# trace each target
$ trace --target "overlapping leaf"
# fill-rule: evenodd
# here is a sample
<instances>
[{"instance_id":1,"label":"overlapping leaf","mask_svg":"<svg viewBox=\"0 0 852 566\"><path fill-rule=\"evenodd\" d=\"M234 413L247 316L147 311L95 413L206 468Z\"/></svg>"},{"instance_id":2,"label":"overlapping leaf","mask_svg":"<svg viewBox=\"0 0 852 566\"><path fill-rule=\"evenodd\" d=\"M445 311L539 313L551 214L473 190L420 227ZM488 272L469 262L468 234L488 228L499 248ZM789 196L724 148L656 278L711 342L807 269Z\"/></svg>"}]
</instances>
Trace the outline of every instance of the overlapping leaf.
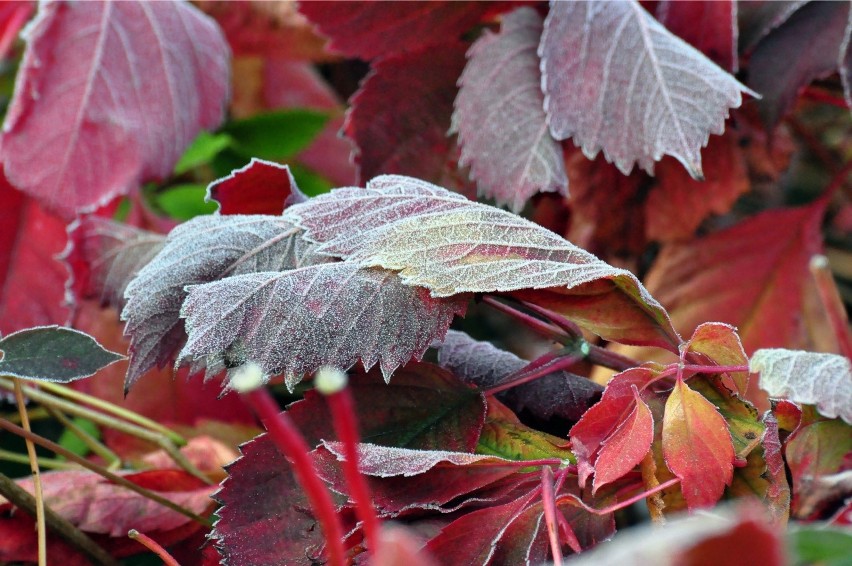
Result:
<instances>
[{"instance_id":1,"label":"overlapping leaf","mask_svg":"<svg viewBox=\"0 0 852 566\"><path fill-rule=\"evenodd\" d=\"M839 417L852 425L852 372L849 359L839 355L779 349L761 349L754 353L749 364L751 372L760 373L759 386L774 398L786 399L795 403L816 405L817 409L824 415L832 418Z\"/></svg>"},{"instance_id":2,"label":"overlapping leaf","mask_svg":"<svg viewBox=\"0 0 852 566\"><path fill-rule=\"evenodd\" d=\"M734 450L727 424L714 405L701 395L690 389L682 380L678 380L666 403L663 425L662 446L667 466L681 479L681 490L690 509L712 506L721 498L725 486L731 483L733 472Z\"/></svg>"},{"instance_id":3,"label":"overlapping leaf","mask_svg":"<svg viewBox=\"0 0 852 566\"><path fill-rule=\"evenodd\" d=\"M683 2L675 0L665 0L657 6L656 17L667 29L699 50L723 69L735 73L738 69L738 59L737 40L738 36L737 3L732 0L725 0L706 2Z\"/></svg>"},{"instance_id":4,"label":"overlapping leaf","mask_svg":"<svg viewBox=\"0 0 852 566\"><path fill-rule=\"evenodd\" d=\"M41 200L49 208L68 218L78 211L92 209L136 187L142 181L167 177L181 154L201 128L214 128L222 119L228 91L228 47L215 24L189 4L129 1L116 3L86 2L82 3L44 2L27 34L28 43L16 85L15 95L4 123L2 160L10 183ZM155 97L148 91L154 84L160 90Z\"/></svg>"},{"instance_id":5,"label":"overlapping leaf","mask_svg":"<svg viewBox=\"0 0 852 566\"><path fill-rule=\"evenodd\" d=\"M431 298L426 289L403 285L395 273L380 269L363 269L352 262L322 264L281 272L261 272L229 277L224 280L191 287L181 310L181 316L186 319L187 342L180 355L180 359L202 359L225 352L259 364L267 375L284 374L286 382L291 388L307 374L327 365L347 369L360 359L366 369L378 363L386 379L400 366L423 355L433 340L442 338L454 316L463 314L469 297Z\"/></svg>"},{"instance_id":6,"label":"overlapping leaf","mask_svg":"<svg viewBox=\"0 0 852 566\"><path fill-rule=\"evenodd\" d=\"M405 284L427 287L436 298L463 293L509 292L530 289L542 289L528 298L568 315L584 326L608 339L669 347L679 342L665 312L631 273L610 266L546 229L505 211L469 201L440 187L402 176L381 176L371 181L365 189L340 189L290 208L287 216L306 230L305 238L319 243L318 252L337 256L364 266L378 266L397 271Z\"/></svg>"},{"instance_id":7,"label":"overlapping leaf","mask_svg":"<svg viewBox=\"0 0 852 566\"><path fill-rule=\"evenodd\" d=\"M231 215L197 217L175 228L169 235L161 252L140 271L126 289L127 302L121 317L127 321L125 332L131 339L131 361L125 383L126 390L147 370L168 363L183 343L185 330L178 314L187 292L185 286L213 281L229 275L295 268L325 260L310 253L311 246L298 237L299 230L282 217L256 215L252 216Z\"/></svg>"},{"instance_id":8,"label":"overlapping leaf","mask_svg":"<svg viewBox=\"0 0 852 566\"><path fill-rule=\"evenodd\" d=\"M567 179L560 145L550 136L543 107L544 98L540 88L541 78L536 50L542 29L542 20L533 8L525 7L503 17L500 34L486 32L468 52L468 62L459 80L460 89L455 101L452 129L458 132L461 149L460 166L471 165L471 177L477 180L480 194L496 200L498 204L508 204L513 211L518 212L530 197L537 192L560 192L567 195Z\"/></svg>"},{"instance_id":9,"label":"overlapping leaf","mask_svg":"<svg viewBox=\"0 0 852 566\"><path fill-rule=\"evenodd\" d=\"M162 249L165 237L159 234L95 216L87 215L79 220L68 232L73 246L64 258L75 268L77 258L86 266L84 270L77 269L74 274L76 278L81 278L83 298L97 298L101 304L122 308L125 303L124 291L134 276Z\"/></svg>"},{"instance_id":10,"label":"overlapping leaf","mask_svg":"<svg viewBox=\"0 0 852 566\"><path fill-rule=\"evenodd\" d=\"M464 67L466 44L457 41L427 50L408 52L378 60L351 99L343 129L347 137L353 140L357 149L353 157L358 166L359 184L382 173L404 174L443 184L452 156L453 143L447 136L457 90L456 82Z\"/></svg>"},{"instance_id":11,"label":"overlapping leaf","mask_svg":"<svg viewBox=\"0 0 852 566\"><path fill-rule=\"evenodd\" d=\"M744 351L739 337L735 328L726 323L701 323L696 329L686 344L685 350L687 354L698 358L702 361L709 361L713 364L721 366L748 366L748 359ZM731 373L740 396L745 394L748 388L748 371L732 372Z\"/></svg>"},{"instance_id":12,"label":"overlapping leaf","mask_svg":"<svg viewBox=\"0 0 852 566\"><path fill-rule=\"evenodd\" d=\"M207 189L206 201L215 201L219 206L219 214L279 214L291 203L304 201L307 197L299 190L288 166L253 158L245 167L234 171L228 176L211 183Z\"/></svg>"},{"instance_id":13,"label":"overlapping leaf","mask_svg":"<svg viewBox=\"0 0 852 566\"><path fill-rule=\"evenodd\" d=\"M654 435L654 422L649 408L641 398L635 384L633 384L634 405L632 410L611 435L602 443L595 462L595 474L593 486L593 492L597 491L600 487L621 478L638 465L649 451Z\"/></svg>"},{"instance_id":14,"label":"overlapping leaf","mask_svg":"<svg viewBox=\"0 0 852 566\"><path fill-rule=\"evenodd\" d=\"M558 139L572 138L591 159L601 150L626 175L636 162L648 172L653 172L653 164L665 155L676 157L696 179L702 176L700 149L706 144L710 134L722 134L728 109L739 107L742 101L741 92L751 92L691 46L673 35L643 10L639 2L553 2L547 17L540 47L546 110L553 136Z\"/></svg>"},{"instance_id":15,"label":"overlapping leaf","mask_svg":"<svg viewBox=\"0 0 852 566\"><path fill-rule=\"evenodd\" d=\"M455 40L477 22L484 12L491 8L490 2L462 3L449 1L388 3L376 2L341 3L324 1L313 1L300 3L300 9L323 33L331 38L330 48L347 56L368 59L434 46Z\"/></svg>"},{"instance_id":16,"label":"overlapping leaf","mask_svg":"<svg viewBox=\"0 0 852 566\"><path fill-rule=\"evenodd\" d=\"M560 371L540 378L530 383L519 385L499 395L502 401L517 411L528 410L537 417L547 419L556 416L572 421L577 421L599 397L603 388L585 378L564 371ZM495 347L490 342L476 341L464 332L450 330L438 350L438 362L464 381L486 390L529 363L513 354Z\"/></svg>"}]
</instances>

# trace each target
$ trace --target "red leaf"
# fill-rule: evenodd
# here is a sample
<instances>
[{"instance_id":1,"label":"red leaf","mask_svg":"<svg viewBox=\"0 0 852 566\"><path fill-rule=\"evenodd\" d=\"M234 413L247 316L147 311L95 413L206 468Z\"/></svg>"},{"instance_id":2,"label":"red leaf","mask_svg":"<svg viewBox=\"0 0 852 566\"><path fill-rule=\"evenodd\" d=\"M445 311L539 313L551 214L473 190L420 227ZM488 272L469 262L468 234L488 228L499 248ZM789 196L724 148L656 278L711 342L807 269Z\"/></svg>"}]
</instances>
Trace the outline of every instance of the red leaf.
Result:
<instances>
[{"instance_id":1,"label":"red leaf","mask_svg":"<svg viewBox=\"0 0 852 566\"><path fill-rule=\"evenodd\" d=\"M121 486L109 482L97 474L86 471L54 471L41 474L45 503L58 514L85 532L107 534L113 537L124 537L129 529L134 528L144 532L173 530L186 524L192 520L173 510L167 508ZM217 489L181 470L155 470L132 474L123 474L129 481L157 492L164 497L198 514L203 514L213 503L209 496ZM28 491L33 492L31 477L17 482Z\"/></svg>"},{"instance_id":2,"label":"red leaf","mask_svg":"<svg viewBox=\"0 0 852 566\"><path fill-rule=\"evenodd\" d=\"M0 6L0 60L6 60L9 56L9 52L15 41L19 32L30 16L35 6L35 2L28 0L8 0Z\"/></svg>"},{"instance_id":3,"label":"red leaf","mask_svg":"<svg viewBox=\"0 0 852 566\"><path fill-rule=\"evenodd\" d=\"M208 187L206 201L216 201L219 205L219 214L257 214L280 215L289 204L303 201L307 198L298 188L288 166L253 158L247 165L240 169L235 170L228 176L213 182Z\"/></svg>"},{"instance_id":4,"label":"red leaf","mask_svg":"<svg viewBox=\"0 0 852 566\"><path fill-rule=\"evenodd\" d=\"M746 353L767 347L807 348L809 344L805 325L801 315L805 282L811 277L808 267L811 256L821 251L820 225L825 204L821 201L805 207L764 212L735 226L686 243L669 245L662 250L646 279L647 288L664 305L668 307L674 326L684 333L690 333L705 320L718 320L737 327Z\"/></svg>"},{"instance_id":5,"label":"red leaf","mask_svg":"<svg viewBox=\"0 0 852 566\"><path fill-rule=\"evenodd\" d=\"M769 483L766 493L766 502L775 521L781 525L786 525L790 510L790 488L786 474L786 469L779 434L778 422L772 412L767 411L763 418L765 429L762 442L766 464L766 477Z\"/></svg>"},{"instance_id":6,"label":"red leaf","mask_svg":"<svg viewBox=\"0 0 852 566\"><path fill-rule=\"evenodd\" d=\"M68 218L79 211L89 211L119 195L128 193L141 182L168 176L179 157L201 128L212 128L220 123L227 94L228 50L216 25L187 3L120 2L43 3L33 24L28 31L28 43L13 99L4 124L1 155L10 183L43 201L50 208ZM160 90L153 96L148 88ZM109 160L102 157L108 148Z\"/></svg>"},{"instance_id":7,"label":"red leaf","mask_svg":"<svg viewBox=\"0 0 852 566\"><path fill-rule=\"evenodd\" d=\"M67 239L65 224L62 220L42 209L37 202L12 188L0 173L0 280L0 334L4 335L23 328L67 323L71 314L65 299L65 285L68 274L62 264L56 258L64 249Z\"/></svg>"},{"instance_id":8,"label":"red leaf","mask_svg":"<svg viewBox=\"0 0 852 566\"><path fill-rule=\"evenodd\" d=\"M344 124L344 131L358 148L355 159L359 167L359 184L381 173L403 174L438 183L445 175L452 145L447 135L457 90L456 83L465 65L465 43L454 42L424 51L408 52L379 60L350 101L351 105ZM345 6L361 6L361 4L335 4L335 12L345 12ZM380 10L385 11L391 7L410 5L411 3L382 4ZM303 8L315 4L304 3Z\"/></svg>"},{"instance_id":9,"label":"red leaf","mask_svg":"<svg viewBox=\"0 0 852 566\"><path fill-rule=\"evenodd\" d=\"M801 89L815 79L825 77L837 71L840 62L843 58L840 49L843 42L849 8L848 2L811 2L801 7L759 43L750 57L748 79L749 84L763 96L757 103L762 118L768 128L774 127L783 116L791 109Z\"/></svg>"},{"instance_id":10,"label":"red leaf","mask_svg":"<svg viewBox=\"0 0 852 566\"><path fill-rule=\"evenodd\" d=\"M641 387L656 375L650 368L640 367L627 370L613 377L604 391L601 401L590 408L570 431L572 449L577 459L580 486L584 486L588 477L593 473L597 457L604 440L611 436L616 430L635 410L636 398L633 391L634 386Z\"/></svg>"},{"instance_id":11,"label":"red leaf","mask_svg":"<svg viewBox=\"0 0 852 566\"><path fill-rule=\"evenodd\" d=\"M664 241L675 241L691 237L702 221L711 214L722 214L728 212L739 196L749 190L751 186L742 149L738 144L739 137L730 132L723 136L713 136L702 153L704 181L695 181L674 159L664 158L656 168L657 185L650 191L645 205L646 231L648 239ZM716 4L704 2L674 2L678 6L682 4Z\"/></svg>"},{"instance_id":12,"label":"red leaf","mask_svg":"<svg viewBox=\"0 0 852 566\"><path fill-rule=\"evenodd\" d=\"M681 479L681 489L690 510L714 505L722 496L725 485L730 485L733 475L734 450L727 424L714 405L701 395L691 390L682 380L678 380L666 403L662 434L663 452L667 466Z\"/></svg>"},{"instance_id":13,"label":"red leaf","mask_svg":"<svg viewBox=\"0 0 852 566\"><path fill-rule=\"evenodd\" d=\"M323 61L331 58L324 48L326 41L318 35L304 16L297 11L296 3L291 1L249 2L234 2L202 1L197 3L201 9L214 18L222 29L235 56L259 56L290 60L300 60Z\"/></svg>"},{"instance_id":14,"label":"red leaf","mask_svg":"<svg viewBox=\"0 0 852 566\"><path fill-rule=\"evenodd\" d=\"M749 362L735 328L726 324L713 322L700 324L686 344L686 351L707 360L712 364L723 366L748 366ZM737 390L741 396L745 395L748 388L749 371L731 372Z\"/></svg>"},{"instance_id":15,"label":"red leaf","mask_svg":"<svg viewBox=\"0 0 852 566\"><path fill-rule=\"evenodd\" d=\"M597 458L595 462L595 475L593 483L593 493L603 486L622 477L639 464L648 452L654 437L654 422L649 408L639 396L638 390L635 385L631 385L635 401L633 409L627 417L609 437L603 441Z\"/></svg>"},{"instance_id":16,"label":"red leaf","mask_svg":"<svg viewBox=\"0 0 852 566\"><path fill-rule=\"evenodd\" d=\"M453 41L479 21L480 17L492 7L490 2L421 1L409 2L358 2L346 3L319 1L300 2L299 9L327 36L331 38L330 48L350 57L357 57L367 60L377 57L419 50L428 46L434 46Z\"/></svg>"},{"instance_id":17,"label":"red leaf","mask_svg":"<svg viewBox=\"0 0 852 566\"><path fill-rule=\"evenodd\" d=\"M507 204L517 213L536 192L557 192L567 194L567 179L560 145L550 135L543 107L544 97L541 91L541 77L537 49L542 29L542 19L533 8L524 7L504 16L499 34L485 33L468 52L468 62L459 81L460 87L452 120L452 129L458 132L461 151L460 166L471 165L471 177L477 180L480 194L496 200L497 204Z\"/></svg>"},{"instance_id":18,"label":"red leaf","mask_svg":"<svg viewBox=\"0 0 852 566\"><path fill-rule=\"evenodd\" d=\"M699 1L687 2L672 0L663 0L658 6L656 12L657 19L669 30L701 51L709 58L727 71L734 72L738 71L737 34L737 15L736 2L729 0Z\"/></svg>"}]
</instances>

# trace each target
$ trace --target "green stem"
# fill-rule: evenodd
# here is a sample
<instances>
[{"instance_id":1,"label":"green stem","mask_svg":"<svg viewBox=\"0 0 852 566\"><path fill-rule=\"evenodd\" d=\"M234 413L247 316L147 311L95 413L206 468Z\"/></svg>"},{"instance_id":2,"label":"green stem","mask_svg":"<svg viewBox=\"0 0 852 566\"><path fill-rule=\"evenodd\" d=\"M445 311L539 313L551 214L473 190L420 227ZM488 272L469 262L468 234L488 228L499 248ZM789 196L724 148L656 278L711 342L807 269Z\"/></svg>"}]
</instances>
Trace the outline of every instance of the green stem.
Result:
<instances>
[{"instance_id":1,"label":"green stem","mask_svg":"<svg viewBox=\"0 0 852 566\"><path fill-rule=\"evenodd\" d=\"M90 451L104 459L107 463L108 469L115 469L121 466L121 458L114 452L96 438L80 427L60 411L48 406L45 406L49 414L61 423L65 428L69 430L83 442Z\"/></svg>"},{"instance_id":2,"label":"green stem","mask_svg":"<svg viewBox=\"0 0 852 566\"><path fill-rule=\"evenodd\" d=\"M40 468L65 470L70 469L78 469L78 466L63 460L47 458L36 458ZM0 449L0 460L21 464L29 464L30 461L28 456L15 452Z\"/></svg>"}]
</instances>

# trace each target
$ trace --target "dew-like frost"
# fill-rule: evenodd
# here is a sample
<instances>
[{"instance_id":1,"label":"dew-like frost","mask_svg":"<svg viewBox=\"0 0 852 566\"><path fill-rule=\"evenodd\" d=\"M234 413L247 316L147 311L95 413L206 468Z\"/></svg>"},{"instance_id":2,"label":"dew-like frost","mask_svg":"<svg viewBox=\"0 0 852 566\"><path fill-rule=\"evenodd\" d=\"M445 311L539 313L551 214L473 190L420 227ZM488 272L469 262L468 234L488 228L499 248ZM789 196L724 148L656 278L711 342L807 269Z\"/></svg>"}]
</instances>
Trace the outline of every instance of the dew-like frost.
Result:
<instances>
[{"instance_id":1,"label":"dew-like frost","mask_svg":"<svg viewBox=\"0 0 852 566\"><path fill-rule=\"evenodd\" d=\"M235 352L240 359L258 363L266 375L284 374L288 386L292 388L306 375L326 365L347 369L360 360L367 369L378 363L385 378L389 379L393 371L413 358L420 359L432 341L443 337L454 316L463 314L469 297L463 295L444 299L432 298L425 289L403 285L393 272L380 269L364 269L353 263L344 262L315 265L284 272L250 273L190 288L181 313L186 320L187 342L180 355L181 361L212 357L214 364L223 352Z\"/></svg>"}]
</instances>

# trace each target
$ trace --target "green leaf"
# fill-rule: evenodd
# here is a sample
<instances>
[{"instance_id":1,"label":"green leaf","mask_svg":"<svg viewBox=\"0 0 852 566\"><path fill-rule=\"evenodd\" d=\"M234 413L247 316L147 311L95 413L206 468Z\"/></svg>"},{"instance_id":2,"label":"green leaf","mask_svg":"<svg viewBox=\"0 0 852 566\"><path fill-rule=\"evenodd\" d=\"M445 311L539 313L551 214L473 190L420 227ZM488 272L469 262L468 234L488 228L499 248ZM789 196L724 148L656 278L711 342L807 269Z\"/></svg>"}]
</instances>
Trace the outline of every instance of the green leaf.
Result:
<instances>
[{"instance_id":1,"label":"green leaf","mask_svg":"<svg viewBox=\"0 0 852 566\"><path fill-rule=\"evenodd\" d=\"M233 143L232 139L229 135L222 133L212 134L202 130L186 150L175 166L174 171L175 175L180 175L194 168L210 162L220 152Z\"/></svg>"},{"instance_id":2,"label":"green leaf","mask_svg":"<svg viewBox=\"0 0 852 566\"><path fill-rule=\"evenodd\" d=\"M59 437L58 444L80 456L85 456L89 454L90 450L84 441L71 430L66 428ZM97 426L93 421L81 417L77 417L71 420L76 426L96 439L100 439L100 432Z\"/></svg>"},{"instance_id":3,"label":"green leaf","mask_svg":"<svg viewBox=\"0 0 852 566\"><path fill-rule=\"evenodd\" d=\"M224 126L223 131L232 138L231 148L248 157L256 157L274 161L289 158L308 146L323 129L329 117L327 113L309 110L287 110L276 112L261 114L242 120L231 122Z\"/></svg>"},{"instance_id":4,"label":"green leaf","mask_svg":"<svg viewBox=\"0 0 852 566\"><path fill-rule=\"evenodd\" d=\"M575 463L575 457L568 447L568 441L531 428L521 423L511 410L507 408L491 397L488 401L488 412L476 449L477 454L498 456L506 459L518 461L556 458Z\"/></svg>"},{"instance_id":5,"label":"green leaf","mask_svg":"<svg viewBox=\"0 0 852 566\"><path fill-rule=\"evenodd\" d=\"M819 564L823 566L852 566L852 532L835 529L829 529L819 526L792 529L788 535L788 547L792 556L791 564L799 565L812 564Z\"/></svg>"},{"instance_id":6,"label":"green leaf","mask_svg":"<svg viewBox=\"0 0 852 566\"><path fill-rule=\"evenodd\" d=\"M311 197L328 192L335 186L329 180L312 170L297 163L290 163L289 167L299 189L305 194Z\"/></svg>"},{"instance_id":7,"label":"green leaf","mask_svg":"<svg viewBox=\"0 0 852 566\"><path fill-rule=\"evenodd\" d=\"M196 184L181 184L170 187L166 190L156 195L155 200L158 207L169 216L175 219L185 221L197 216L211 214L217 210L217 204L213 202L205 202L206 190L206 185Z\"/></svg>"},{"instance_id":8,"label":"green leaf","mask_svg":"<svg viewBox=\"0 0 852 566\"><path fill-rule=\"evenodd\" d=\"M0 349L3 353L3 357L0 361L0 374L21 378L66 383L93 375L99 370L125 357L119 354L106 350L92 337L82 332L70 328L54 326L45 326L22 330L8 335L0 341Z\"/></svg>"}]
</instances>

